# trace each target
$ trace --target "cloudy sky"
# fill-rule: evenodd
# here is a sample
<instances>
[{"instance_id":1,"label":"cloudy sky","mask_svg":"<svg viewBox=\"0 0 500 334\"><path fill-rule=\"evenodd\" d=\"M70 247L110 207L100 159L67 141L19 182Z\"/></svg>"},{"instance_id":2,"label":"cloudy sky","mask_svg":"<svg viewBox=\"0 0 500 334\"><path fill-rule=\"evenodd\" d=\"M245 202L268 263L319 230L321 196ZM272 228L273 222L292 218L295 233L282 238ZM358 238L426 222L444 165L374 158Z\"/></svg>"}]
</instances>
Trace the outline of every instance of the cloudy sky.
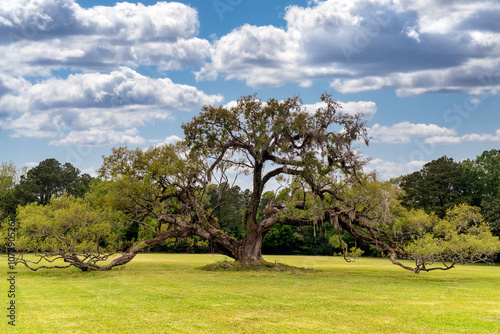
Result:
<instances>
[{"instance_id":1,"label":"cloudy sky","mask_svg":"<svg viewBox=\"0 0 500 334\"><path fill-rule=\"evenodd\" d=\"M0 160L32 166L49 157L71 163L92 175L114 146L144 147L182 139L181 124L190 120L205 104L224 105L243 95L256 93L264 100L271 97L282 99L299 93L305 104L316 105L322 92L328 92L343 104L345 113L364 113L372 139L369 147L359 146L361 151L372 158L369 168L378 170L385 179L420 169L424 163L446 155L456 160L473 159L484 151L500 147L500 2L496 0L332 0L328 1L200 0L173 2L142 1L134 3L92 0L0 0Z\"/></svg>"}]
</instances>

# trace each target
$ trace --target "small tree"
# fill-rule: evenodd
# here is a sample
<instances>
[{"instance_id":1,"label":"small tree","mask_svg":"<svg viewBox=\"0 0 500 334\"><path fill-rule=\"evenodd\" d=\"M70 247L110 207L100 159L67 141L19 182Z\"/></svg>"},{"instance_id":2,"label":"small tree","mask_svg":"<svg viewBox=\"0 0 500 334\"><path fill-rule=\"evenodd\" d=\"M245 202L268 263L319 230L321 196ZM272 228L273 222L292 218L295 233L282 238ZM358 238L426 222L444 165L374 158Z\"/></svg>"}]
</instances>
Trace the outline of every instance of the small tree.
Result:
<instances>
[{"instance_id":1,"label":"small tree","mask_svg":"<svg viewBox=\"0 0 500 334\"><path fill-rule=\"evenodd\" d=\"M18 239L16 243L16 250L19 254L16 262L23 264L30 269L35 271L41 268L65 268L74 266L84 271L91 270L106 270L107 266L101 266L100 263L109 259L116 253L121 243L121 232L123 228L115 212L108 209L99 208L88 200L64 195L58 198L52 198L48 204L43 206L35 202L18 208L17 221L17 231ZM53 264L56 260L63 260L66 265ZM32 256L25 258L24 253L34 253L35 260ZM112 261L108 268L115 266Z\"/></svg>"},{"instance_id":2,"label":"small tree","mask_svg":"<svg viewBox=\"0 0 500 334\"><path fill-rule=\"evenodd\" d=\"M500 250L499 237L493 236L487 223L485 223L478 207L473 207L466 204L460 204L446 211L445 219L440 219L432 215L428 218L422 220L418 219L419 215L425 217L425 213L413 214L414 223L413 228L418 225L420 234L423 234L418 238L410 239L406 238L408 243L406 246L409 258L415 261L415 271L426 270L431 265L436 262L441 262L446 269L451 268L456 264L461 264L492 261ZM437 268L432 268L428 270L433 270Z\"/></svg>"}]
</instances>

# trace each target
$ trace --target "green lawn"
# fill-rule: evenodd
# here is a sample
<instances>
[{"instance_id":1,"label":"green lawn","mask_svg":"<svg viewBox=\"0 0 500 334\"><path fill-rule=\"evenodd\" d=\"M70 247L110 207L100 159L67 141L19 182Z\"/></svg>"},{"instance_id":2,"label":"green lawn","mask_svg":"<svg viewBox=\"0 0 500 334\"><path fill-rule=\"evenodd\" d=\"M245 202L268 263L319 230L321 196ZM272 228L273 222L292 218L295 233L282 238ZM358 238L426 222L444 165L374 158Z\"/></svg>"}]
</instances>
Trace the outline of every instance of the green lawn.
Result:
<instances>
[{"instance_id":1,"label":"green lawn","mask_svg":"<svg viewBox=\"0 0 500 334\"><path fill-rule=\"evenodd\" d=\"M0 333L275 333L500 333L500 267L483 265L460 266L450 271L415 274L392 265L387 260L364 258L350 264L337 257L267 256L265 260L318 269L318 272L301 274L264 272L206 272L195 269L205 264L225 259L221 256L165 254L143 254L124 267L107 272L84 272L74 269L31 272L25 268L17 267L16 286L17 319L15 328L7 324L7 309L9 300L5 291L3 300L3 312ZM8 290L7 269L2 269L4 291Z\"/></svg>"}]
</instances>

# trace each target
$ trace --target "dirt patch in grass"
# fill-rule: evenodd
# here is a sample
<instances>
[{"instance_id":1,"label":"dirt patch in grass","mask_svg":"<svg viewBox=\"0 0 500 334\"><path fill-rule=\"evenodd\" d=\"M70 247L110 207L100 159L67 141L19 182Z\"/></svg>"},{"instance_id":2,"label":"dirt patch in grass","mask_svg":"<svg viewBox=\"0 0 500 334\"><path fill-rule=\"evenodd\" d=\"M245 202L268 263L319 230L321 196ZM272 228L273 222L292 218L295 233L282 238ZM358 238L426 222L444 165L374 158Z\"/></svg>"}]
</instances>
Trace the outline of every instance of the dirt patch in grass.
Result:
<instances>
[{"instance_id":1,"label":"dirt patch in grass","mask_svg":"<svg viewBox=\"0 0 500 334\"><path fill-rule=\"evenodd\" d=\"M298 267L292 266L277 262L273 263L269 262L255 263L246 263L235 261L222 260L199 268L197 268L206 271L245 271L268 272L287 272L296 274L317 272L317 270Z\"/></svg>"}]
</instances>

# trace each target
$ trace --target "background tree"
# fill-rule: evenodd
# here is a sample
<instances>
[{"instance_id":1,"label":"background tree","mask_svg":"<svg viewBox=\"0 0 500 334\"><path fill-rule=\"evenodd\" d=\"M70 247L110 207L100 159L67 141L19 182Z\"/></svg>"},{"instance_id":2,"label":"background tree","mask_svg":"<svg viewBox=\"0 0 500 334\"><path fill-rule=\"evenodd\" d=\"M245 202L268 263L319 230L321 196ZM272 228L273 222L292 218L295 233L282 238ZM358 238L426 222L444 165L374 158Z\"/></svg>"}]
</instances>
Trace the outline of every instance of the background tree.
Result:
<instances>
[{"instance_id":1,"label":"background tree","mask_svg":"<svg viewBox=\"0 0 500 334\"><path fill-rule=\"evenodd\" d=\"M469 174L474 175L475 180L468 184L475 184L478 201L479 203L474 205L482 207L482 212L487 222L489 222L495 235L500 235L500 150L493 149L489 151L485 151L474 160L472 161L467 160L463 163L466 165Z\"/></svg>"},{"instance_id":2,"label":"background tree","mask_svg":"<svg viewBox=\"0 0 500 334\"><path fill-rule=\"evenodd\" d=\"M59 195L64 192L70 195L82 197L89 189L92 178L87 174L81 174L79 170L69 163L62 164L55 159L51 158L43 161L28 171L25 176L22 176L20 182L16 188L16 197L20 201L19 205L33 202L37 202L45 206L54 195Z\"/></svg>"},{"instance_id":3,"label":"background tree","mask_svg":"<svg viewBox=\"0 0 500 334\"><path fill-rule=\"evenodd\" d=\"M401 197L403 204L408 208L420 208L429 213L433 212L444 218L445 211L460 203L466 203L481 208L482 214L490 224L495 235L500 235L500 216L499 212L500 190L500 151L494 149L484 152L473 160L467 159L457 164L445 156L427 164L419 171L393 179L391 182L400 185L405 192Z\"/></svg>"},{"instance_id":4,"label":"background tree","mask_svg":"<svg viewBox=\"0 0 500 334\"><path fill-rule=\"evenodd\" d=\"M495 235L500 236L500 198L495 198L487 200L483 200L482 212L483 212L485 220L490 224L492 232Z\"/></svg>"},{"instance_id":5,"label":"background tree","mask_svg":"<svg viewBox=\"0 0 500 334\"><path fill-rule=\"evenodd\" d=\"M0 221L4 219L6 216L15 214L15 201L14 189L16 185L19 181L22 171L19 171L12 161L10 162L3 162L0 166ZM14 210L10 209L14 206Z\"/></svg>"},{"instance_id":6,"label":"background tree","mask_svg":"<svg viewBox=\"0 0 500 334\"><path fill-rule=\"evenodd\" d=\"M472 168L476 170L478 175L479 180L481 185L481 191L483 198L490 199L496 198L500 198L500 150L492 149L492 150L484 152L474 160Z\"/></svg>"},{"instance_id":7,"label":"background tree","mask_svg":"<svg viewBox=\"0 0 500 334\"><path fill-rule=\"evenodd\" d=\"M402 197L402 203L408 208L424 209L428 213L432 212L436 213L439 217L444 217L446 210L461 202L467 202L472 199L466 197L466 180L464 171L459 164L453 161L453 159L443 156L424 165L421 170L405 176L401 179L400 186L404 189L405 193Z\"/></svg>"},{"instance_id":8,"label":"background tree","mask_svg":"<svg viewBox=\"0 0 500 334\"><path fill-rule=\"evenodd\" d=\"M249 190L242 191L240 187L236 185L231 187L227 182L223 182L218 186L214 184L210 185L207 189L208 202L205 206L208 210L215 209L214 216L217 220L223 231L235 237L241 237L244 233L243 228L244 212L249 200Z\"/></svg>"}]
</instances>

